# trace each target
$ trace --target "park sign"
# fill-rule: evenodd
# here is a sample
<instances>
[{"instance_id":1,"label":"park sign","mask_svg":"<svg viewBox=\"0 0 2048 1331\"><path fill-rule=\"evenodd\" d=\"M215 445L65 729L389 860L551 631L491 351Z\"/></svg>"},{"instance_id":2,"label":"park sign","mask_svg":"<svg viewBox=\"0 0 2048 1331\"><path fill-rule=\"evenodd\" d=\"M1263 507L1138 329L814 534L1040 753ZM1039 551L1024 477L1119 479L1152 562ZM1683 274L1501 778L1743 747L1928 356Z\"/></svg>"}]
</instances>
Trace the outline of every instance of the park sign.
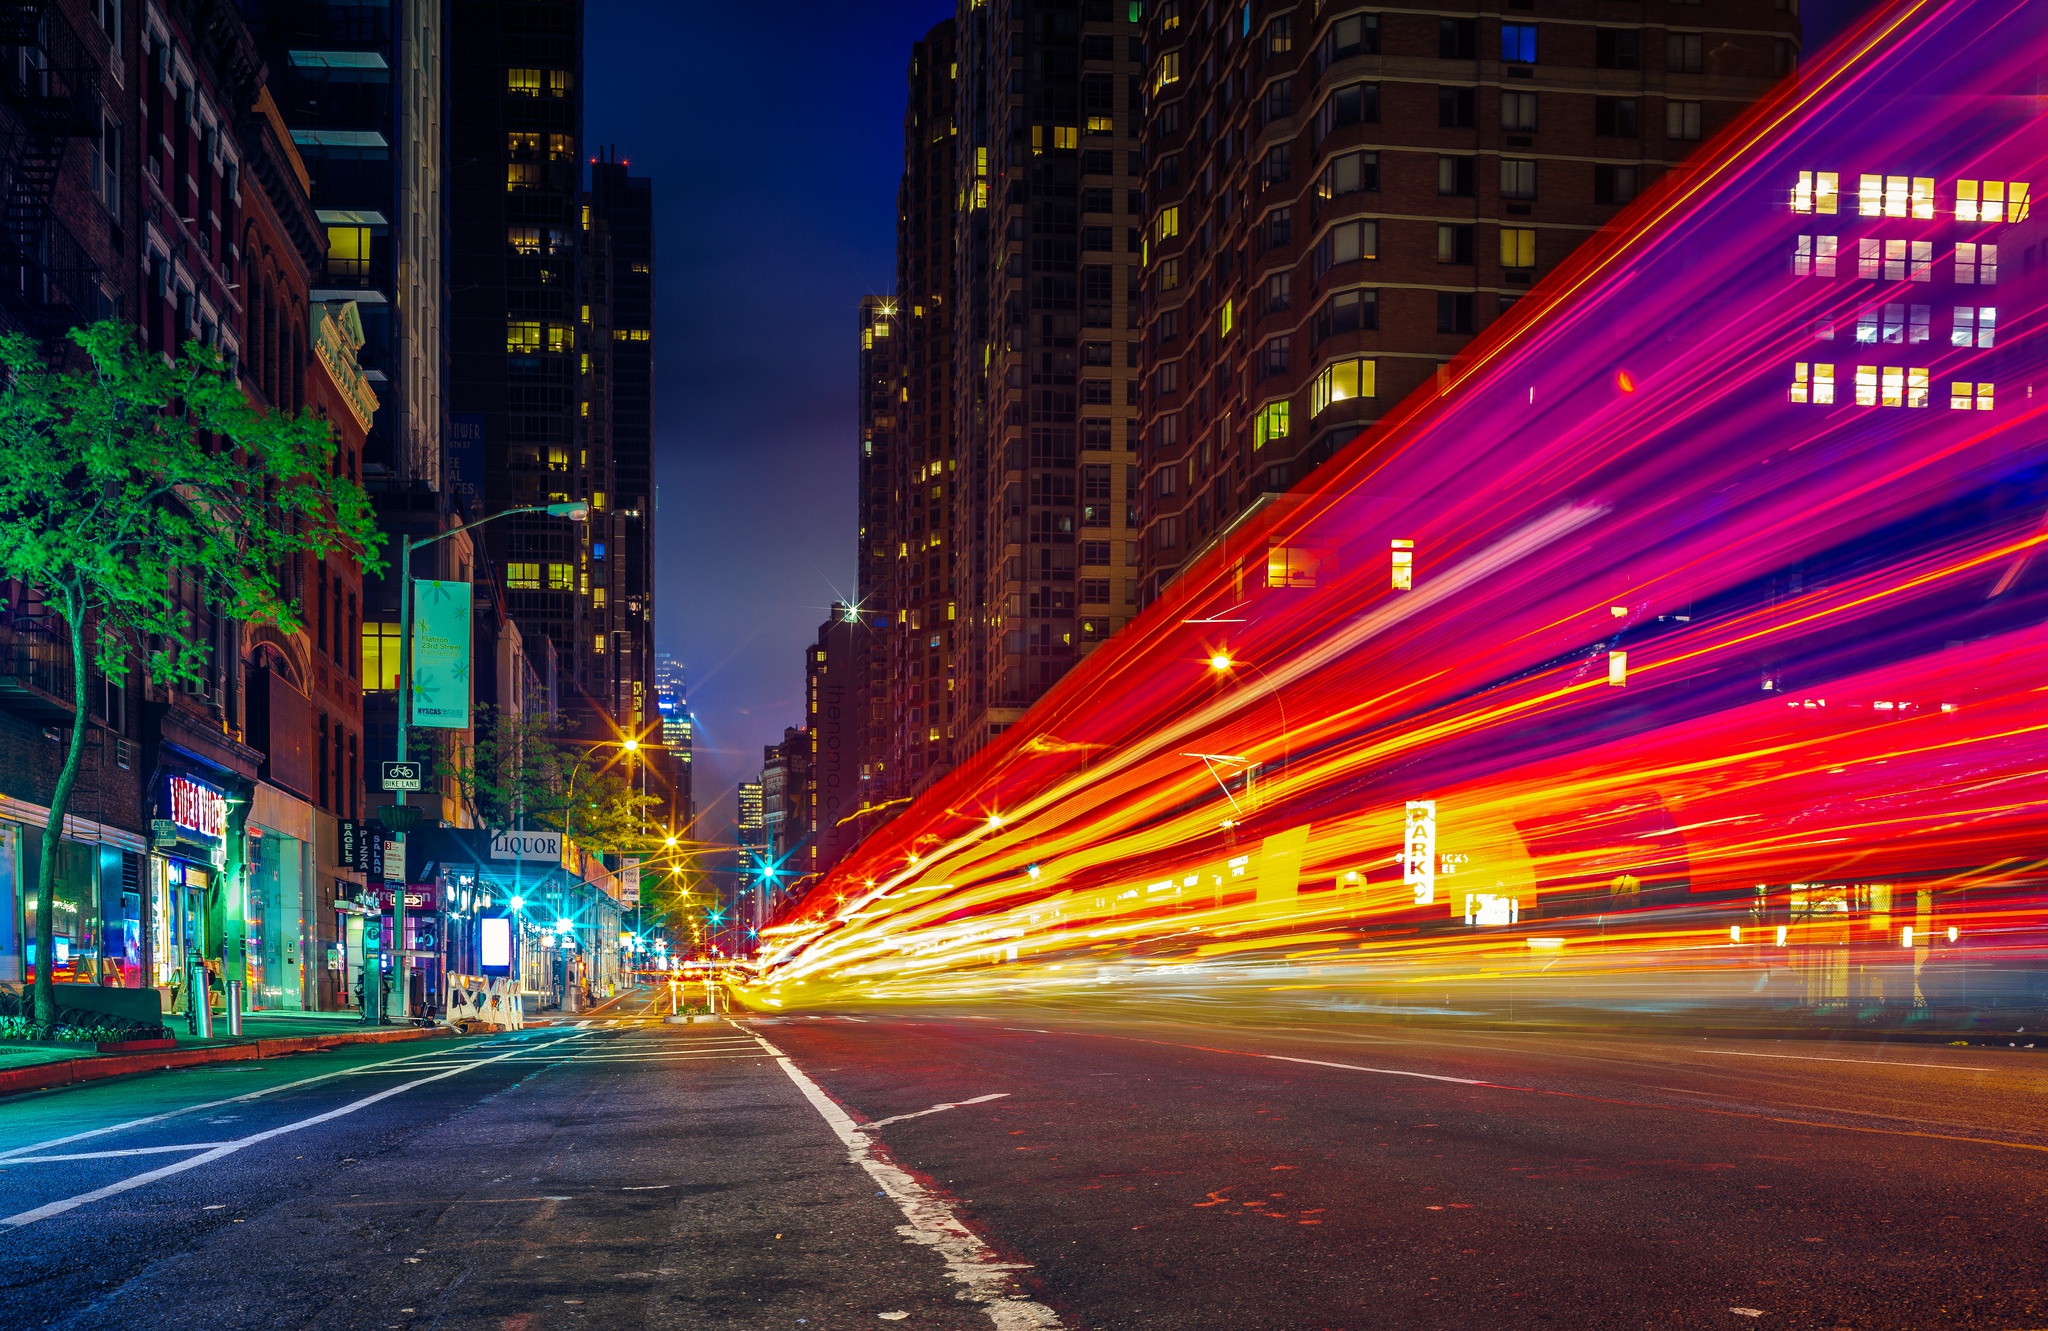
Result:
<instances>
[{"instance_id":1,"label":"park sign","mask_svg":"<svg viewBox=\"0 0 2048 1331\"><path fill-rule=\"evenodd\" d=\"M561 864L563 852L563 837L560 832L515 830L511 831L491 831L489 857L494 860L542 861L551 864Z\"/></svg>"},{"instance_id":2,"label":"park sign","mask_svg":"<svg viewBox=\"0 0 2048 1331\"><path fill-rule=\"evenodd\" d=\"M411 651L412 725L425 728L466 729L470 726L471 588L469 582L416 579L413 584L414 609Z\"/></svg>"}]
</instances>

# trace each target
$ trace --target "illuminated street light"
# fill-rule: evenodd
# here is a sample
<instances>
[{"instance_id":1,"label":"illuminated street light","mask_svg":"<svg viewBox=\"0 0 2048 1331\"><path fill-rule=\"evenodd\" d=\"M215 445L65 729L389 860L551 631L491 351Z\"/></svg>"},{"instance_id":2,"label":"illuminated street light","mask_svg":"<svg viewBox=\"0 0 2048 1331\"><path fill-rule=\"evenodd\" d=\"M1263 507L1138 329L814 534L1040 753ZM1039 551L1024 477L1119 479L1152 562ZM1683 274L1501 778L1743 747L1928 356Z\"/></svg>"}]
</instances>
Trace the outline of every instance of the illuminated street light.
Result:
<instances>
[{"instance_id":1,"label":"illuminated street light","mask_svg":"<svg viewBox=\"0 0 2048 1331\"><path fill-rule=\"evenodd\" d=\"M1218 672L1228 671L1233 663L1232 658L1227 655L1218 653L1210 658L1209 663L1211 669Z\"/></svg>"}]
</instances>

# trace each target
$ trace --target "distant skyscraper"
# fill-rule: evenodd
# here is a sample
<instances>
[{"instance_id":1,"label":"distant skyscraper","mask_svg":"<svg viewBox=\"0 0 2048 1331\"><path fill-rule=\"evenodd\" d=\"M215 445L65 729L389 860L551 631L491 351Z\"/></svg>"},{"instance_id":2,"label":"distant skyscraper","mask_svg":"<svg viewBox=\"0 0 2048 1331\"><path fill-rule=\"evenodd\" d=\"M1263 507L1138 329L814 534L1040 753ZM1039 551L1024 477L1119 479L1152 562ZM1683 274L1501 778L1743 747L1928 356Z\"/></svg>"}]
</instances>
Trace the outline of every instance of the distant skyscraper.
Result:
<instances>
[{"instance_id":1,"label":"distant skyscraper","mask_svg":"<svg viewBox=\"0 0 2048 1331\"><path fill-rule=\"evenodd\" d=\"M741 782L737 792L738 808L736 828L738 845L744 848L766 848L766 828L764 818L764 795L762 782Z\"/></svg>"},{"instance_id":2,"label":"distant skyscraper","mask_svg":"<svg viewBox=\"0 0 2048 1331\"><path fill-rule=\"evenodd\" d=\"M688 707L685 666L671 654L661 653L655 657L654 688L656 707L661 726L661 741L668 759L668 769L675 786L674 824L685 828L695 819L692 764L693 720ZM758 789L755 809L758 817Z\"/></svg>"}]
</instances>

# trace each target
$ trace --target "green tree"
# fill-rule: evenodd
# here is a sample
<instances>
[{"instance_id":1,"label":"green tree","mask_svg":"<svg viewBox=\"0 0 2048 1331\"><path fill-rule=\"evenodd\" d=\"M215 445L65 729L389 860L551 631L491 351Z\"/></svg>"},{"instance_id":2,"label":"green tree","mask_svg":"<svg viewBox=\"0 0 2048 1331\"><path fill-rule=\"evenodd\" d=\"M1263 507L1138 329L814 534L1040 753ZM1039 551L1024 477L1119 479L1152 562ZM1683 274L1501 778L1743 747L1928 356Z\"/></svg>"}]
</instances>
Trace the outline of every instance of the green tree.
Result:
<instances>
[{"instance_id":1,"label":"green tree","mask_svg":"<svg viewBox=\"0 0 2048 1331\"><path fill-rule=\"evenodd\" d=\"M60 833L81 763L88 723L88 680L95 667L118 685L138 658L158 684L201 681L208 666L208 646L173 592L174 581L197 593L197 602L242 622L297 632L299 607L286 595L280 575L289 560L341 553L370 567L380 540L365 492L335 471L332 429L318 416L270 411L252 405L216 351L194 342L176 359L146 352L124 324L105 322L71 332L80 367L67 370L19 334L0 338L0 575L37 588L68 631L74 720L52 797L37 873L35 1018L45 1030L54 1023L53 896Z\"/></svg>"},{"instance_id":2,"label":"green tree","mask_svg":"<svg viewBox=\"0 0 2048 1331\"><path fill-rule=\"evenodd\" d=\"M576 740L558 719L481 707L469 765L443 763L442 774L456 777L478 821L498 829L517 826L561 832L597 853L645 854L661 843L647 834L649 811L659 800L638 793L631 779L631 765L613 746Z\"/></svg>"}]
</instances>

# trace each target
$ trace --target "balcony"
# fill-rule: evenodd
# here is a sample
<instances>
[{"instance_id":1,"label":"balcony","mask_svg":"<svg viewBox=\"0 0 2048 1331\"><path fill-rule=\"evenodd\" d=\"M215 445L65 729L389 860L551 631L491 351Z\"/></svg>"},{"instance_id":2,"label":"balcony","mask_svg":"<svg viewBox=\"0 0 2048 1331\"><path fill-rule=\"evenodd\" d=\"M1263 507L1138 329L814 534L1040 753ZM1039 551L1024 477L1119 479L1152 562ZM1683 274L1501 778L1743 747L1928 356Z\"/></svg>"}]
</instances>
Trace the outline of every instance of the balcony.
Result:
<instances>
[{"instance_id":1,"label":"balcony","mask_svg":"<svg viewBox=\"0 0 2048 1331\"><path fill-rule=\"evenodd\" d=\"M54 619L10 617L10 622L0 622L0 707L32 720L47 723L71 720L74 710L70 700L73 688L71 651L62 626Z\"/></svg>"}]
</instances>

